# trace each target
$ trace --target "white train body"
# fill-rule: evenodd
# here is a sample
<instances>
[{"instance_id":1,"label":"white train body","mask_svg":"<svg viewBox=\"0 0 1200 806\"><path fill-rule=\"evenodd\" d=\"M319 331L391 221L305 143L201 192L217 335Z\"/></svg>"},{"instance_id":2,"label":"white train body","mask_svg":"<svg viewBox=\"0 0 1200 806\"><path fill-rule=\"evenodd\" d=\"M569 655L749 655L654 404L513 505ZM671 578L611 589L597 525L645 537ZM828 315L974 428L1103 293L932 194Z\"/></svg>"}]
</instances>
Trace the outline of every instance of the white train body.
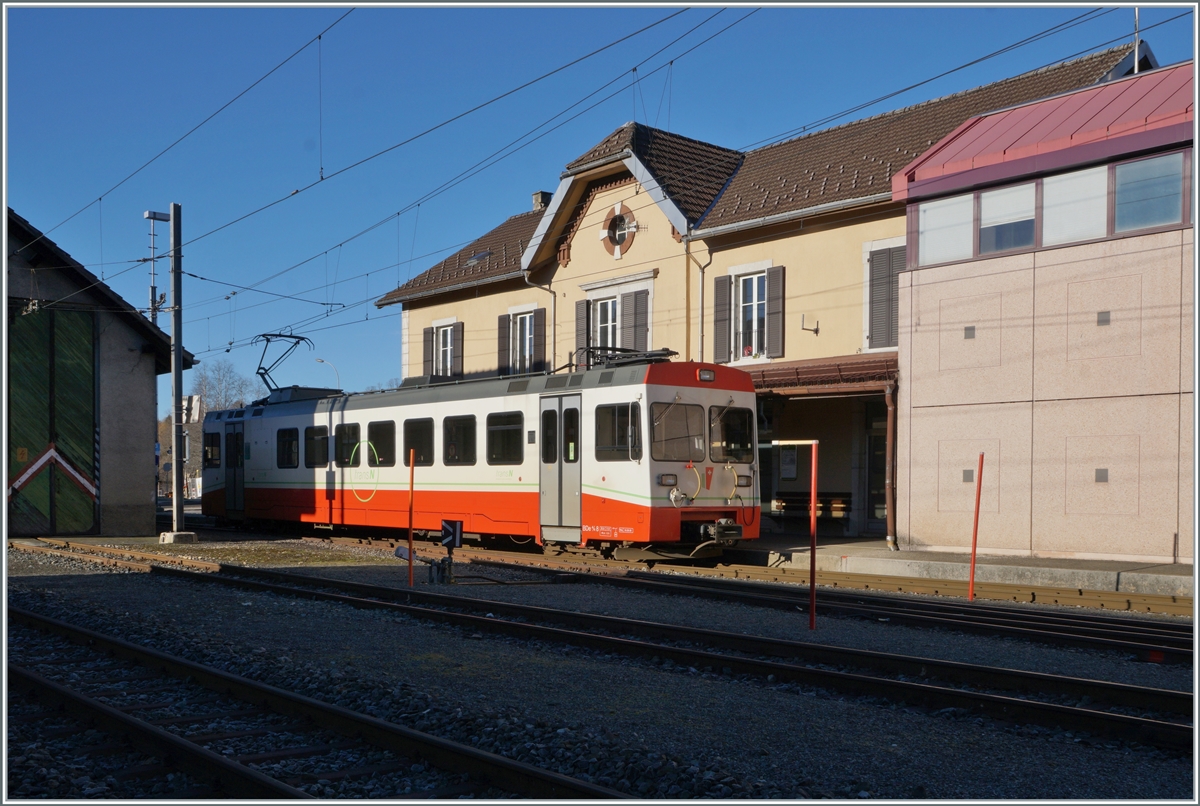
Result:
<instances>
[{"instance_id":1,"label":"white train body","mask_svg":"<svg viewBox=\"0 0 1200 806\"><path fill-rule=\"evenodd\" d=\"M758 537L760 509L754 392L748 374L721 365L661 362L597 368L569 373L426 385L383 392L344 395L312 392L295 388L278 390L262 405L207 413L204 423L203 513L218 518L393 529L409 528L411 451L413 529L438 531L443 520L461 520L468 535L531 537L538 541L600 545L731 542Z\"/></svg>"}]
</instances>

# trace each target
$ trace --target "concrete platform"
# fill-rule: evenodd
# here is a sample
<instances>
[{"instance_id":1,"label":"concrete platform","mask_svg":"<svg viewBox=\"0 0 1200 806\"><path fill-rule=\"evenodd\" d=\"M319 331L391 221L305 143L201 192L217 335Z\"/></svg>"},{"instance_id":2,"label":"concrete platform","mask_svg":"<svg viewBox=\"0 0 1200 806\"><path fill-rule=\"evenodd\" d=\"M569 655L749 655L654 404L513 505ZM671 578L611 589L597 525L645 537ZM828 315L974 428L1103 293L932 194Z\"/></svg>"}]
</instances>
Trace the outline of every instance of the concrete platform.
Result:
<instances>
[{"instance_id":1,"label":"concrete platform","mask_svg":"<svg viewBox=\"0 0 1200 806\"><path fill-rule=\"evenodd\" d=\"M977 581L1146 594L1195 596L1194 566L1190 564L1151 564L1131 562L977 555L975 576ZM818 529L817 570L908 577L957 580L969 579L970 552L890 551L883 537L849 537L825 535ZM747 547L725 552L731 560L739 563L738 554L744 554L747 563L808 568L810 539L807 533L786 532L766 534Z\"/></svg>"}]
</instances>

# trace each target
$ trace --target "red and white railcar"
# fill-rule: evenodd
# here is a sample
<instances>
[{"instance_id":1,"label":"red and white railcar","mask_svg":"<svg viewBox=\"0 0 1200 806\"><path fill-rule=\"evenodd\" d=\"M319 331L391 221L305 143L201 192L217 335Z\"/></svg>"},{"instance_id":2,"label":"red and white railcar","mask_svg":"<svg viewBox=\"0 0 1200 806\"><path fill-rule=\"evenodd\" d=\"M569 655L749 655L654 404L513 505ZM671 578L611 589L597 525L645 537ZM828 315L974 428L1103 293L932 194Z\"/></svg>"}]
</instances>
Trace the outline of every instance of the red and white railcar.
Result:
<instances>
[{"instance_id":1,"label":"red and white railcar","mask_svg":"<svg viewBox=\"0 0 1200 806\"><path fill-rule=\"evenodd\" d=\"M639 544L728 545L759 536L760 508L754 391L748 374L719 364L652 362L610 364L567 373L420 385L383 392L344 394L295 387L279 389L260 405L207 413L204 423L203 513L218 518L396 529L409 527L409 455L413 452L415 530L439 531L442 519L462 521L467 535L530 537L541 543L581 544L603 549Z\"/></svg>"}]
</instances>

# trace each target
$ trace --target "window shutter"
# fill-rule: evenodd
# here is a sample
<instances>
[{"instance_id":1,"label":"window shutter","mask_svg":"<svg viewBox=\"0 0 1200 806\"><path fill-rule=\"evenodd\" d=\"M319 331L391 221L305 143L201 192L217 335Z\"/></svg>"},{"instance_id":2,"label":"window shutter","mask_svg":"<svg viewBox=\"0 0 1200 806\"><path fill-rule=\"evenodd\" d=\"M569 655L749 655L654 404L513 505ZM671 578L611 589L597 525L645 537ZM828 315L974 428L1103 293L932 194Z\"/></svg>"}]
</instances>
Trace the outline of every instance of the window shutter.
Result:
<instances>
[{"instance_id":1,"label":"window shutter","mask_svg":"<svg viewBox=\"0 0 1200 806\"><path fill-rule=\"evenodd\" d=\"M453 376L460 377L463 375L463 357L465 345L464 332L465 334L465 324L462 322L455 322L452 326L452 353L451 357L452 369L451 371Z\"/></svg>"},{"instance_id":2,"label":"window shutter","mask_svg":"<svg viewBox=\"0 0 1200 806\"><path fill-rule=\"evenodd\" d=\"M898 274L905 267L906 251L904 246L891 249L877 250L870 253L869 260L870 287L869 328L869 348L897 346L898 342Z\"/></svg>"},{"instance_id":3,"label":"window shutter","mask_svg":"<svg viewBox=\"0 0 1200 806\"><path fill-rule=\"evenodd\" d=\"M575 307L575 361L578 366L586 368L586 358L583 351L590 345L590 315L591 311L590 300L577 300Z\"/></svg>"},{"instance_id":4,"label":"window shutter","mask_svg":"<svg viewBox=\"0 0 1200 806\"><path fill-rule=\"evenodd\" d=\"M899 273L904 270L906 263L906 248L902 246L891 249L890 264L890 302L889 315L890 319L889 330L889 346L898 346L898 308L899 304L898 279Z\"/></svg>"},{"instance_id":5,"label":"window shutter","mask_svg":"<svg viewBox=\"0 0 1200 806\"><path fill-rule=\"evenodd\" d=\"M498 315L497 336L498 349L497 354L497 373L502 376L510 373L510 360L511 318L509 314Z\"/></svg>"},{"instance_id":6,"label":"window shutter","mask_svg":"<svg viewBox=\"0 0 1200 806\"><path fill-rule=\"evenodd\" d=\"M784 334L785 267L773 267L766 270L766 356L772 358L778 358L784 356Z\"/></svg>"},{"instance_id":7,"label":"window shutter","mask_svg":"<svg viewBox=\"0 0 1200 806\"><path fill-rule=\"evenodd\" d=\"M642 290L622 295L620 303L621 307L621 347L634 350L643 351L647 350L648 315L648 291Z\"/></svg>"},{"instance_id":8,"label":"window shutter","mask_svg":"<svg viewBox=\"0 0 1200 806\"><path fill-rule=\"evenodd\" d=\"M434 330L431 326L423 329L423 365L422 374L428 376L433 374L434 342Z\"/></svg>"},{"instance_id":9,"label":"window shutter","mask_svg":"<svg viewBox=\"0 0 1200 806\"><path fill-rule=\"evenodd\" d=\"M718 363L726 363L730 362L731 338L731 314L732 278L727 275L714 277L714 351L713 362Z\"/></svg>"},{"instance_id":10,"label":"window shutter","mask_svg":"<svg viewBox=\"0 0 1200 806\"><path fill-rule=\"evenodd\" d=\"M533 344L532 369L536 372L543 372L547 370L546 363L546 308L537 308L533 314Z\"/></svg>"}]
</instances>

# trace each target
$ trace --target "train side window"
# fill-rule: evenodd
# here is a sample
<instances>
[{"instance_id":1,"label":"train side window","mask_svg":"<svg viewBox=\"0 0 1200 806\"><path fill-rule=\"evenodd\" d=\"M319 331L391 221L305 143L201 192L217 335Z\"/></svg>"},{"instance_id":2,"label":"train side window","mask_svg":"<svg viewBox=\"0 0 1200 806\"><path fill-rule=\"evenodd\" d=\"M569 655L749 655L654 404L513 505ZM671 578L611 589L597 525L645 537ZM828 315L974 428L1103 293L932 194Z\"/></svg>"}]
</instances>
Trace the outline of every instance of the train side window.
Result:
<instances>
[{"instance_id":1,"label":"train side window","mask_svg":"<svg viewBox=\"0 0 1200 806\"><path fill-rule=\"evenodd\" d=\"M710 458L715 463L750 463L754 461L754 413L751 409L726 406L714 406L709 409L710 423Z\"/></svg>"},{"instance_id":2,"label":"train side window","mask_svg":"<svg viewBox=\"0 0 1200 806\"><path fill-rule=\"evenodd\" d=\"M395 465L395 421L380 421L368 423L368 444L364 449L367 454L367 466L376 467L381 466L390 467Z\"/></svg>"},{"instance_id":3,"label":"train side window","mask_svg":"<svg viewBox=\"0 0 1200 806\"><path fill-rule=\"evenodd\" d=\"M297 468L299 463L299 432L297 428L290 428L277 430L277 468Z\"/></svg>"},{"instance_id":4,"label":"train side window","mask_svg":"<svg viewBox=\"0 0 1200 806\"><path fill-rule=\"evenodd\" d=\"M524 445L523 434L524 427L522 411L489 414L486 421L487 431L487 464L492 465L522 464L523 460Z\"/></svg>"},{"instance_id":5,"label":"train side window","mask_svg":"<svg viewBox=\"0 0 1200 806\"><path fill-rule=\"evenodd\" d=\"M596 409L596 460L601 461L617 461L640 460L642 456L640 425L640 405L636 403L599 406Z\"/></svg>"},{"instance_id":6,"label":"train side window","mask_svg":"<svg viewBox=\"0 0 1200 806\"><path fill-rule=\"evenodd\" d=\"M674 403L653 403L650 407L651 443L651 458L656 461L704 461L705 455L704 407L697 405L680 404L677 397Z\"/></svg>"},{"instance_id":7,"label":"train side window","mask_svg":"<svg viewBox=\"0 0 1200 806\"><path fill-rule=\"evenodd\" d=\"M221 434L217 432L204 433L204 469L220 468L221 464Z\"/></svg>"},{"instance_id":8,"label":"train side window","mask_svg":"<svg viewBox=\"0 0 1200 806\"><path fill-rule=\"evenodd\" d=\"M415 450L415 466L429 466L433 464L434 448L434 422L432 418L404 420L403 431L403 461L405 466L409 466L410 451Z\"/></svg>"},{"instance_id":9,"label":"train side window","mask_svg":"<svg viewBox=\"0 0 1200 806\"><path fill-rule=\"evenodd\" d=\"M546 464L554 464L557 460L557 410L544 410L541 414L541 452L542 462Z\"/></svg>"},{"instance_id":10,"label":"train side window","mask_svg":"<svg viewBox=\"0 0 1200 806\"><path fill-rule=\"evenodd\" d=\"M335 462L338 467L356 467L361 464L360 437L361 432L359 424L343 424L335 426Z\"/></svg>"},{"instance_id":11,"label":"train side window","mask_svg":"<svg viewBox=\"0 0 1200 806\"><path fill-rule=\"evenodd\" d=\"M563 410L563 460L568 463L574 463L578 461L580 449L579 442L579 410L575 408L568 408Z\"/></svg>"},{"instance_id":12,"label":"train side window","mask_svg":"<svg viewBox=\"0 0 1200 806\"><path fill-rule=\"evenodd\" d=\"M447 417L443 419L443 460L446 465L474 465L476 461L476 418L472 415L467 416Z\"/></svg>"},{"instance_id":13,"label":"train side window","mask_svg":"<svg viewBox=\"0 0 1200 806\"><path fill-rule=\"evenodd\" d=\"M328 450L328 430L326 426L305 427L305 466L309 468L327 466L329 457Z\"/></svg>"}]
</instances>

